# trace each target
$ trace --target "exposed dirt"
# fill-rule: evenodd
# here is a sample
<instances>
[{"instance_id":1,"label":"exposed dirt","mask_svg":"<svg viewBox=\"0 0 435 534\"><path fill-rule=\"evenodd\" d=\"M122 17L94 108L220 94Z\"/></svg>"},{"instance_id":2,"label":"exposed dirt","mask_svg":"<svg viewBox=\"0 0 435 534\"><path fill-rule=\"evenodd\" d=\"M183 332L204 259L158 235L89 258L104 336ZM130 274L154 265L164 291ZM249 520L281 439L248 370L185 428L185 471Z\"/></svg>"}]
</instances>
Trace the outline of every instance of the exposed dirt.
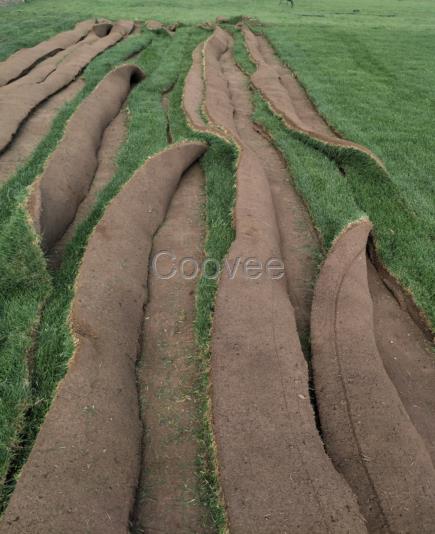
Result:
<instances>
[{"instance_id":1,"label":"exposed dirt","mask_svg":"<svg viewBox=\"0 0 435 534\"><path fill-rule=\"evenodd\" d=\"M37 107L20 129L19 135L15 136L4 152L0 156L0 184L6 182L16 171L30 156L44 137L48 134L54 119L58 112L65 103L72 100L84 86L84 81L78 78L69 85L47 100Z\"/></svg>"},{"instance_id":2,"label":"exposed dirt","mask_svg":"<svg viewBox=\"0 0 435 534\"><path fill-rule=\"evenodd\" d=\"M25 76L5 86L0 88L0 114L2 118L2 128L0 132L0 153L6 148L22 123L35 107L49 97L73 81L93 58L128 35L134 28L133 22L125 21L120 21L111 28L109 33L104 37L98 29L100 25L96 25L96 29L88 34L86 38L76 44L39 64Z\"/></svg>"},{"instance_id":3,"label":"exposed dirt","mask_svg":"<svg viewBox=\"0 0 435 534\"><path fill-rule=\"evenodd\" d=\"M98 195L110 181L113 177L117 168L116 158L120 147L125 137L126 133L127 111L121 110L104 131L98 151L97 158L97 168L88 192L83 200L79 205L73 220L61 238L50 251L49 256L50 264L54 267L59 266L62 259L65 247L72 238L77 228L81 222L85 220L92 210Z\"/></svg>"},{"instance_id":4,"label":"exposed dirt","mask_svg":"<svg viewBox=\"0 0 435 534\"><path fill-rule=\"evenodd\" d=\"M220 281L214 316L211 369L214 430L217 444L220 474L231 532L366 532L355 498L326 455L316 428L308 387L308 371L298 337L294 312L288 296L286 278L273 279L268 274L254 280L239 270L233 280L224 272ZM241 151L237 173L237 196L235 209L236 237L228 255L229 264L233 265L236 257L253 257L265 264L269 258L282 258L281 241L270 184L261 160L244 139L243 120L238 117L247 111L237 107L239 96L235 92L241 89L239 75L231 64L231 58L225 54L232 43L230 36L218 28L205 45L206 110L210 120L238 142Z\"/></svg>"},{"instance_id":5,"label":"exposed dirt","mask_svg":"<svg viewBox=\"0 0 435 534\"><path fill-rule=\"evenodd\" d=\"M367 280L366 244L371 225L368 221L363 221L348 228L336 242L322 267L315 289L312 313L311 332L315 386L323 434L327 450L337 468L344 476L358 497L359 505L366 519L369 532L432 532L435 519L435 470L423 440L413 425L385 369L377 347L373 322L373 308Z\"/></svg>"},{"instance_id":6,"label":"exposed dirt","mask_svg":"<svg viewBox=\"0 0 435 534\"><path fill-rule=\"evenodd\" d=\"M151 269L149 276L149 302L146 308L143 334L144 348L138 375L141 400L141 412L144 429L142 469L136 504L135 522L140 532L158 532L186 534L208 532L206 515L200 504L198 497L196 466L198 447L196 435L198 429L197 410L193 394L197 372L193 326L195 315L195 289L198 278L185 279L180 272L169 279L163 279ZM157 272L165 276L184 258L191 257L200 262L202 258L202 239L201 206L204 200L202 194L204 178L200 166L196 164L184 175L170 206L165 221L153 240L152 258L161 251L168 251L168 255L161 256L157 263ZM194 273L187 267L186 274Z\"/></svg>"},{"instance_id":7,"label":"exposed dirt","mask_svg":"<svg viewBox=\"0 0 435 534\"><path fill-rule=\"evenodd\" d=\"M46 41L42 42L31 48L25 48L18 51L10 56L4 61L0 63L0 87L9 83L26 74L39 63L78 42L90 33L95 23L95 19L79 22L73 30L63 32Z\"/></svg>"},{"instance_id":8,"label":"exposed dirt","mask_svg":"<svg viewBox=\"0 0 435 534\"><path fill-rule=\"evenodd\" d=\"M270 45L264 37L253 33L248 28L244 27L243 32L250 55L257 66L256 72L251 76L251 80L254 85L262 94L276 113L281 116L289 127L305 134L321 142L335 146L354 149L367 155L377 163L385 171L384 163L368 148L348 140L343 139L330 129L314 107L292 72L281 64Z\"/></svg>"},{"instance_id":9,"label":"exposed dirt","mask_svg":"<svg viewBox=\"0 0 435 534\"><path fill-rule=\"evenodd\" d=\"M127 533L138 478L141 430L136 383L136 364L144 307L147 297L147 271L153 236L162 222L182 174L206 149L204 143L185 143L174 146L148 160L134 175L110 204L90 239L81 266L76 284L71 316L73 334L78 344L64 380L59 384L56 396L38 436L28 461L24 467L0 527L0 532L28 534L71 532L114 534Z\"/></svg>"},{"instance_id":10,"label":"exposed dirt","mask_svg":"<svg viewBox=\"0 0 435 534\"><path fill-rule=\"evenodd\" d=\"M183 108L187 119L193 129L198 130L204 130L206 125L201 115L201 108L203 104L204 96L203 69L202 60L202 56L204 44L200 43L195 49L192 55L192 65L185 80L185 85L183 93Z\"/></svg>"},{"instance_id":11,"label":"exposed dirt","mask_svg":"<svg viewBox=\"0 0 435 534\"><path fill-rule=\"evenodd\" d=\"M47 162L42 174L33 185L28 205L33 224L41 236L43 249L47 252L61 238L74 219L78 208L88 191L93 179L98 163L97 155L104 131L119 112L133 85L142 79L144 75L140 69L133 65L123 65L109 73L81 104L68 123L63 138Z\"/></svg>"},{"instance_id":12,"label":"exposed dirt","mask_svg":"<svg viewBox=\"0 0 435 534\"><path fill-rule=\"evenodd\" d=\"M376 343L385 368L398 393L403 404L412 422L425 442L426 447L435 466L435 360L431 345L425 338L420 329L409 315L406 310L401 308L397 300L382 282L371 262L367 261L368 280L373 306L373 314Z\"/></svg>"},{"instance_id":13,"label":"exposed dirt","mask_svg":"<svg viewBox=\"0 0 435 534\"><path fill-rule=\"evenodd\" d=\"M224 77L227 81L230 94L235 111L234 116L234 123L243 146L248 147L260 160L270 186L277 219L281 242L280 246L286 270L288 293L295 313L299 336L308 338L313 284L315 278L316 258L320 250L319 241L305 207L299 196L292 185L292 178L288 175L287 167L281 155L253 124L251 118L253 111L247 77L237 68L230 49L221 56L221 66Z\"/></svg>"}]
</instances>

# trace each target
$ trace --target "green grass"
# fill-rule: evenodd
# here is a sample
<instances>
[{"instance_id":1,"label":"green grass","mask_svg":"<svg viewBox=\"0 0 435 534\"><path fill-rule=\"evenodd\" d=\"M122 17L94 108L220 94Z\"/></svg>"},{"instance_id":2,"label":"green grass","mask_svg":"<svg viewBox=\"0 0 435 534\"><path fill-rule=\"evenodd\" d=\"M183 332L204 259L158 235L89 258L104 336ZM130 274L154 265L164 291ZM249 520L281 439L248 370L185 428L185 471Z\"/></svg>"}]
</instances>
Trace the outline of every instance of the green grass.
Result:
<instances>
[{"instance_id":1,"label":"green grass","mask_svg":"<svg viewBox=\"0 0 435 534\"><path fill-rule=\"evenodd\" d=\"M432 148L432 114L434 107L432 88L435 83L435 71L429 66L435 53L435 42L430 33L419 27L393 28L382 31L376 26L363 24L350 30L327 26L320 23L307 32L292 28L292 39L288 40L288 32L280 26L274 25L266 28L266 33L282 60L293 68L320 111L343 136L368 146L384 161L392 180L403 192L411 208L417 213L422 225L434 228L435 202L435 183L433 179L435 168L435 154Z\"/></svg>"},{"instance_id":2,"label":"green grass","mask_svg":"<svg viewBox=\"0 0 435 534\"><path fill-rule=\"evenodd\" d=\"M0 481L4 481L10 465L19 445L19 436L23 432L24 416L31 403L31 374L33 363L33 349L41 308L53 285L36 237L29 225L24 204L27 194L27 188L41 172L45 161L62 136L66 122L79 103L97 84L108 71L130 54L146 46L147 38L143 36L136 36L111 49L103 56L98 57L85 71L86 85L74 100L64 106L54 121L50 132L33 153L29 160L0 190L0 295L0 374L1 378L0 399Z\"/></svg>"},{"instance_id":3,"label":"green grass","mask_svg":"<svg viewBox=\"0 0 435 534\"><path fill-rule=\"evenodd\" d=\"M263 21L308 31L320 24L329 26L346 28L349 33L361 27L370 26L382 29L407 27L431 29L435 18L435 6L431 0L387 0L381 3L376 0L367 0L363 3L349 0L296 0L296 7L292 9L277 0L245 0L238 2L231 0L162 0L158 2L147 0L96 0L89 2L85 0L73 0L61 3L57 0L27 0L26 4L1 9L8 21L0 21L1 43L13 42L8 45L12 50L14 42L20 40L23 46L29 42L27 37L21 33L23 20L26 24L27 33L37 32L41 35L47 35L50 27L57 31L64 29L67 23L94 16L114 18L130 18L138 20L157 19L166 22L173 22L179 20L187 24L202 22L213 19L217 16L235 17L242 14L257 17ZM358 9L360 13L352 14L353 9Z\"/></svg>"}]
</instances>

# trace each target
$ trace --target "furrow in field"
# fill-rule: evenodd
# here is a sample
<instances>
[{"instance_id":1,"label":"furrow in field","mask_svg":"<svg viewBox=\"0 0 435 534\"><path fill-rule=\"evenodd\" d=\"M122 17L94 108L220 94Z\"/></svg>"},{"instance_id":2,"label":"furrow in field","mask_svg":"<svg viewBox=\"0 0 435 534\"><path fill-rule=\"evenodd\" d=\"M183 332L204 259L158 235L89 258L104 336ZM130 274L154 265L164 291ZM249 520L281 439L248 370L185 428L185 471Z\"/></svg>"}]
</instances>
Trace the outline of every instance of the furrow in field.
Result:
<instances>
[{"instance_id":1,"label":"furrow in field","mask_svg":"<svg viewBox=\"0 0 435 534\"><path fill-rule=\"evenodd\" d=\"M16 52L4 61L0 63L0 87L12 82L23 76L33 69L36 65L75 44L87 36L91 31L95 25L95 20L91 19L78 23L73 30L60 33L49 39L31 48L22 49Z\"/></svg>"},{"instance_id":2,"label":"furrow in field","mask_svg":"<svg viewBox=\"0 0 435 534\"><path fill-rule=\"evenodd\" d=\"M98 152L104 132L109 125L118 114L133 85L143 78L143 72L135 65L124 65L114 70L105 77L91 94L81 104L68 123L62 140L46 163L43 173L33 184L28 206L33 225L41 236L43 250L48 251L60 240L74 220L80 205L85 198L93 181L98 164ZM81 210L86 212L86 206ZM91 196L95 197L95 190Z\"/></svg>"},{"instance_id":3,"label":"furrow in field","mask_svg":"<svg viewBox=\"0 0 435 534\"><path fill-rule=\"evenodd\" d=\"M314 380L322 430L327 450L338 470L342 473L357 496L361 510L366 519L369 532L432 532L434 523L435 470L423 440L411 421L396 390L386 372L378 350L374 327L373 306L368 284L366 252L367 238L371 229L370 221L364 220L349 226L335 243L322 268L314 293L311 328Z\"/></svg>"},{"instance_id":4,"label":"furrow in field","mask_svg":"<svg viewBox=\"0 0 435 534\"><path fill-rule=\"evenodd\" d=\"M204 47L205 75L205 109L211 125L238 145L237 194L235 209L236 236L226 260L231 267L250 258L264 266L273 258L275 266L284 260L285 273L274 270L258 276L258 266L248 272L241 267L232 275L226 270L222 273L216 301L213 324L211 369L213 426L216 440L220 474L230 529L233 533L258 532L366 532L354 495L344 480L335 470L325 452L317 430L308 387L308 371L298 335L294 309L289 298L292 290L305 295L303 307L309 299L307 287L298 277L301 263L309 266L311 261L301 249L299 240L312 239L306 228L301 227L296 240L297 225L294 220L303 214L302 203L295 203L285 210L285 201L297 197L294 192L285 191L280 160L250 123L247 89L231 58L232 38L218 27ZM279 225L290 224L292 231L285 242ZM283 249L291 246L294 264L287 261ZM276 202L279 194L284 195L283 203ZM264 157L271 159L265 165Z\"/></svg>"},{"instance_id":5,"label":"furrow in field","mask_svg":"<svg viewBox=\"0 0 435 534\"><path fill-rule=\"evenodd\" d=\"M86 38L55 56L48 59L36 67L27 75L5 86L0 88L0 113L2 117L2 128L0 134L0 153L7 147L22 124L31 112L35 108L42 102L73 81L91 60L109 47L114 45L132 31L134 26L133 22L127 21L121 21L112 26L106 23L96 25Z\"/></svg>"},{"instance_id":6,"label":"furrow in field","mask_svg":"<svg viewBox=\"0 0 435 534\"><path fill-rule=\"evenodd\" d=\"M185 142L173 146L149 159L124 186L111 203L91 236L80 267L71 312L71 328L76 340L76 349L64 380L59 384L56 395L18 482L0 526L0 532L27 534L57 532L127 533L139 471L141 430L136 382L136 362L140 345L144 308L147 298L148 263L154 235L162 223L181 176L190 165L204 153L207 145L197 142Z\"/></svg>"},{"instance_id":7,"label":"furrow in field","mask_svg":"<svg viewBox=\"0 0 435 534\"><path fill-rule=\"evenodd\" d=\"M203 236L201 218L204 178L199 164L195 164L184 175L170 205L166 219L153 240L152 257L155 261L148 277L149 300L145 312L143 331L143 351L138 370L138 379L143 427L142 465L134 513L134 524L139 532L158 532L187 534L209 532L206 515L198 498L198 482L196 461L198 456L198 432L197 407L193 393L197 379L196 349L193 325L195 316L195 291L197 278L195 265L189 259L185 264L184 277L181 265L184 258L192 258L201 263Z\"/></svg>"},{"instance_id":8,"label":"furrow in field","mask_svg":"<svg viewBox=\"0 0 435 534\"><path fill-rule=\"evenodd\" d=\"M379 157L366 147L348 140L343 139L327 125L315 108L291 71L282 65L264 36L257 35L244 26L242 30L249 53L257 68L256 72L251 76L252 83L260 92L276 114L282 117L288 127L309 136L321 143L342 148L353 149L368 156L385 172L385 165Z\"/></svg>"}]
</instances>

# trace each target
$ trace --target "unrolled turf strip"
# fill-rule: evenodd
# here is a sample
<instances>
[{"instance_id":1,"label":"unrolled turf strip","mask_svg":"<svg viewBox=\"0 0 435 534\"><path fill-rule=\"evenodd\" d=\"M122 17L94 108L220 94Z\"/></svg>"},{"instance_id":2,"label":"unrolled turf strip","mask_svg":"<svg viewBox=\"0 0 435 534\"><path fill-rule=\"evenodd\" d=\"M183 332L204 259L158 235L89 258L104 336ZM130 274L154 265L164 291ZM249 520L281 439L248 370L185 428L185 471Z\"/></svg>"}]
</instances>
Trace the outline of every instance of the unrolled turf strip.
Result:
<instances>
[{"instance_id":1,"label":"unrolled turf strip","mask_svg":"<svg viewBox=\"0 0 435 534\"><path fill-rule=\"evenodd\" d=\"M258 532L337 533L364 533L366 529L354 496L325 453L315 422L309 394L307 365L300 345L293 308L288 297L285 275L275 279L271 276L251 277L240 269L233 275L224 269L219 284L213 321L211 374L213 427L216 439L220 475L230 531L234 533ZM229 35L218 28L205 45L205 107L209 120L239 144L240 153L237 172L237 195L235 208L236 236L227 258L228 265L235 266L238 257L243 261L251 257L265 265L270 258L282 259L280 237L269 183L260 160L244 143L237 131L233 119L238 110L233 107L225 78L220 68L220 59L229 46Z\"/></svg>"},{"instance_id":2,"label":"unrolled turf strip","mask_svg":"<svg viewBox=\"0 0 435 534\"><path fill-rule=\"evenodd\" d=\"M264 37L256 35L244 26L243 32L248 50L257 67L256 71L251 77L252 84L258 89L275 113L281 116L289 127L309 136L324 144L350 149L366 154L380 167L385 170L383 162L368 148L348 140L343 139L334 132L319 115L296 78L288 69L282 65L275 55L272 48Z\"/></svg>"},{"instance_id":3,"label":"unrolled turf strip","mask_svg":"<svg viewBox=\"0 0 435 534\"><path fill-rule=\"evenodd\" d=\"M86 195L92 182L98 163L98 151L104 131L119 112L133 85L143 79L144 73L135 65L123 65L110 72L81 104L68 123L63 138L46 163L43 173L35 182L28 203L29 210L35 229L41 235L43 250L49 250L62 236L73 220L80 204Z\"/></svg>"},{"instance_id":4,"label":"unrolled turf strip","mask_svg":"<svg viewBox=\"0 0 435 534\"><path fill-rule=\"evenodd\" d=\"M384 533L432 533L435 522L435 470L423 440L413 425L383 365L376 343L373 321L373 307L368 285L366 255L367 239L372 226L368 220L362 220L348 227L337 239L323 265L316 285L312 309L311 334L312 341L314 380L323 436L328 453L357 496L361 510L366 519L369 532Z\"/></svg>"},{"instance_id":5,"label":"unrolled turf strip","mask_svg":"<svg viewBox=\"0 0 435 534\"><path fill-rule=\"evenodd\" d=\"M121 40L133 30L135 24L130 21L120 21L114 25L106 36L102 36L99 30L90 33L86 38L67 50L40 64L27 75L5 86L0 88L0 115L2 119L2 127L0 131L0 153L9 144L21 124L35 107L47 98L74 80L91 60L106 49Z\"/></svg>"},{"instance_id":6,"label":"unrolled turf strip","mask_svg":"<svg viewBox=\"0 0 435 534\"><path fill-rule=\"evenodd\" d=\"M49 39L31 48L25 48L17 51L4 61L0 63L0 87L5 85L25 74L37 64L47 58L54 55L59 52L78 42L86 36L92 29L95 23L95 19L90 19L77 24L74 29L60 33Z\"/></svg>"},{"instance_id":7,"label":"unrolled turf strip","mask_svg":"<svg viewBox=\"0 0 435 534\"><path fill-rule=\"evenodd\" d=\"M103 534L126 534L129 530L129 516L132 510L138 477L141 430L136 382L136 365L144 305L147 299L147 272L153 236L163 221L182 174L206 149L207 145L199 142L184 142L170 147L149 159L124 186L109 206L90 238L76 282L71 314L71 326L77 345L64 380L58 386L57 392L0 525L0 533L11 534L57 534L64 532Z\"/></svg>"}]
</instances>

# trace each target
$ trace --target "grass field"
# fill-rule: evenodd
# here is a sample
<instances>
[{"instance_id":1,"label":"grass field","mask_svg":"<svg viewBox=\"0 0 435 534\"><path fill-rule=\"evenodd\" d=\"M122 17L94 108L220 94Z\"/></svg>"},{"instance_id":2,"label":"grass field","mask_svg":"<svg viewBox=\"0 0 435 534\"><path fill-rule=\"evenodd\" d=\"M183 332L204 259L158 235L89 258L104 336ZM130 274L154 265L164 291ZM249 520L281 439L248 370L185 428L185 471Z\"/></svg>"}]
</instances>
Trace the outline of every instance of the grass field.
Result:
<instances>
[{"instance_id":1,"label":"grass field","mask_svg":"<svg viewBox=\"0 0 435 534\"><path fill-rule=\"evenodd\" d=\"M61 109L48 134L29 159L0 191L0 481L4 481L0 505L4 507L15 484L15 479L30 450L60 380L75 349L68 323L76 276L89 236L109 203L136 169L150 156L168 146L168 128L173 141L185 139L207 139L211 145L201 164L207 177L204 215L206 230L205 256L222 261L234 238L233 210L236 148L214 136L195 133L187 125L181 107L183 85L194 47L211 34L195 25L222 15L257 17L263 24L252 27L266 36L282 62L291 68L326 121L345 138L367 146L385 162L386 174L367 164L363 159L323 147L289 130L258 93L253 91L254 121L266 131L275 147L282 153L299 194L303 198L326 253L346 225L367 215L374 224L374 239L382 262L414 298L430 324L435 325L435 263L433 254L435 238L435 153L432 146L435 74L432 63L435 52L435 6L432 1L388 0L382 3L369 0L361 4L344 0L297 0L293 10L285 2L260 0L214 2L210 0L172 1L106 0L61 2L54 0L30 0L23 4L0 9L0 62L22 47L30 47L86 18L98 17L183 23L173 38L145 30L112 48L93 61L84 72L85 87L74 100ZM136 62L148 76L128 97L128 135L117 156L118 170L69 244L60 270L49 271L35 235L29 227L24 206L28 186L36 179L61 137L68 118L108 71L126 60ZM208 374L212 320L217 282L204 276L198 284L196 327L199 375L196 391L199 409L201 451L198 460L202 498L217 531L225 532L225 515L221 504L209 415ZM235 56L240 68L249 75L256 69L248 57L240 31L235 33ZM166 114L161 104L162 94L171 89L169 110ZM32 366L28 364L28 353L32 353Z\"/></svg>"}]
</instances>

